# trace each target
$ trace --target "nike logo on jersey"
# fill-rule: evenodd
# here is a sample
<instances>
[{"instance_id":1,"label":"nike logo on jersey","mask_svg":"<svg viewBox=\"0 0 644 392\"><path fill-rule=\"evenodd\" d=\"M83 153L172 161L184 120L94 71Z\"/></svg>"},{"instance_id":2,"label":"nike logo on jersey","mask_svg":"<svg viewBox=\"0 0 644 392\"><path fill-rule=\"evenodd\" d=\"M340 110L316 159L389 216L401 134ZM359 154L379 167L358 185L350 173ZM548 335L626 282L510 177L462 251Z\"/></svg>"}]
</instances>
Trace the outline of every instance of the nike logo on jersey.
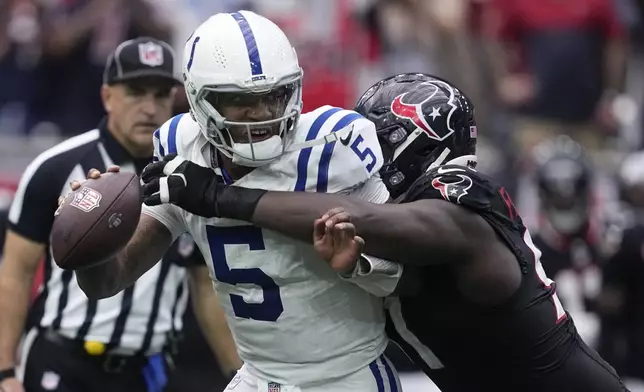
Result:
<instances>
[{"instance_id":1,"label":"nike logo on jersey","mask_svg":"<svg viewBox=\"0 0 644 392\"><path fill-rule=\"evenodd\" d=\"M340 141L343 145L348 146L351 140L353 132L353 125L352 128L350 132L343 138L340 138Z\"/></svg>"},{"instance_id":2,"label":"nike logo on jersey","mask_svg":"<svg viewBox=\"0 0 644 392\"><path fill-rule=\"evenodd\" d=\"M463 172L467 171L465 169L452 167L452 168L439 167L437 171L439 174L443 174L457 172Z\"/></svg>"}]
</instances>

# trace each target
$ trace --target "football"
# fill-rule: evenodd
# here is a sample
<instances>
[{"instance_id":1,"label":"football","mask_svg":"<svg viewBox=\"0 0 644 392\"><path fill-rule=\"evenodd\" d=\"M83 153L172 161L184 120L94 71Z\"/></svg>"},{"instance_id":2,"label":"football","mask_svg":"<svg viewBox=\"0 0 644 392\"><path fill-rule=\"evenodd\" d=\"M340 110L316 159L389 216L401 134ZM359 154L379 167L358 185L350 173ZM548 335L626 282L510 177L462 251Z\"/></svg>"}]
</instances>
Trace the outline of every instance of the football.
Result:
<instances>
[{"instance_id":1,"label":"football","mask_svg":"<svg viewBox=\"0 0 644 392\"><path fill-rule=\"evenodd\" d=\"M142 188L137 175L133 173L117 172L119 173L103 173L99 179L88 179L76 190L67 195L56 211L50 239L54 261L60 268L70 270L86 268L108 260L123 249L133 234L139 222L142 202Z\"/></svg>"}]
</instances>

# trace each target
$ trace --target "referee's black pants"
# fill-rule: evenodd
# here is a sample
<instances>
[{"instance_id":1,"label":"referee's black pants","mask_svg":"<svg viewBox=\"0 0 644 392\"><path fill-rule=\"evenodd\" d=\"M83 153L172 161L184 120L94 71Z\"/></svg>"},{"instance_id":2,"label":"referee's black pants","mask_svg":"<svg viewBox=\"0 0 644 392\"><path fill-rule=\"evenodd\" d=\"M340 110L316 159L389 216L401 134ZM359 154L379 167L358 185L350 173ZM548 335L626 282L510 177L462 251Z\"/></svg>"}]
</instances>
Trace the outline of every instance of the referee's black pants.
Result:
<instances>
[{"instance_id":1,"label":"referee's black pants","mask_svg":"<svg viewBox=\"0 0 644 392\"><path fill-rule=\"evenodd\" d=\"M82 349L82 343L75 348L74 341L66 341L59 338L55 339L55 332L47 331L39 331L30 347L26 347L22 354L27 356L21 362L25 364L23 383L26 392L147 392L148 388L144 377L143 370L147 364L144 357L132 359L126 362L114 362L123 358L112 359L105 356L91 356Z\"/></svg>"}]
</instances>

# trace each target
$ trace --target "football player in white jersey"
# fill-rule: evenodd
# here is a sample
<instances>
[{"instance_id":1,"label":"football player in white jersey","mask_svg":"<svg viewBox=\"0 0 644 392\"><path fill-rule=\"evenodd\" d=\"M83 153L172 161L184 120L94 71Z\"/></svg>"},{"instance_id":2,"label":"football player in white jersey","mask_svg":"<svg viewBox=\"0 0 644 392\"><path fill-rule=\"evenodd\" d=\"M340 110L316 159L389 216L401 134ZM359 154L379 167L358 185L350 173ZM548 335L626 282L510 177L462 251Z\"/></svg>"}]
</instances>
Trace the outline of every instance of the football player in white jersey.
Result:
<instances>
[{"instance_id":1,"label":"football player in white jersey","mask_svg":"<svg viewBox=\"0 0 644 392\"><path fill-rule=\"evenodd\" d=\"M201 207L208 192L206 188L193 191L179 203L144 207L139 226L126 248L113 260L98 267L76 271L80 286L93 298L109 295L126 287L154 264L179 234L189 232L208 261L212 278L244 364L227 388L236 391L353 391L400 391L396 371L383 354L388 342L385 334L382 301L340 277L321 260L311 245L235 220L215 218L215 213ZM184 53L184 82L191 110L170 120L155 133L155 159L167 161L166 169L171 172L183 162L192 161L191 169L209 175L214 171L227 182L242 187L289 191L349 193L376 203L385 203L390 196L378 174L383 160L374 125L356 112L327 106L302 115L302 72L294 50L286 36L273 22L252 12L214 15L200 26L187 41ZM168 203L170 186L160 183L159 200ZM171 181L186 181L186 177L172 176ZM94 171L89 176L94 178L101 174Z\"/></svg>"}]
</instances>

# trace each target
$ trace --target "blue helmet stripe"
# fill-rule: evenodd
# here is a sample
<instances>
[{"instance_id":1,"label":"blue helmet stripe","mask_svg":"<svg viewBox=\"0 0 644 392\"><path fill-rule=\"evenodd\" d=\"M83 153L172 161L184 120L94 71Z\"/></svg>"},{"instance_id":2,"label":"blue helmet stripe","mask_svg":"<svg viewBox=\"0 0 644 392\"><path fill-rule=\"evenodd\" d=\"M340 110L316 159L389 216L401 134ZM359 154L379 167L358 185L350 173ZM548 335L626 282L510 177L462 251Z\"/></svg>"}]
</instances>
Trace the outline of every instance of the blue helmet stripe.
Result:
<instances>
[{"instance_id":1,"label":"blue helmet stripe","mask_svg":"<svg viewBox=\"0 0 644 392\"><path fill-rule=\"evenodd\" d=\"M253 32L246 18L239 12L235 12L230 15L235 19L239 26L244 38L250 62L251 70L253 76L263 74L263 71L256 40Z\"/></svg>"}]
</instances>

